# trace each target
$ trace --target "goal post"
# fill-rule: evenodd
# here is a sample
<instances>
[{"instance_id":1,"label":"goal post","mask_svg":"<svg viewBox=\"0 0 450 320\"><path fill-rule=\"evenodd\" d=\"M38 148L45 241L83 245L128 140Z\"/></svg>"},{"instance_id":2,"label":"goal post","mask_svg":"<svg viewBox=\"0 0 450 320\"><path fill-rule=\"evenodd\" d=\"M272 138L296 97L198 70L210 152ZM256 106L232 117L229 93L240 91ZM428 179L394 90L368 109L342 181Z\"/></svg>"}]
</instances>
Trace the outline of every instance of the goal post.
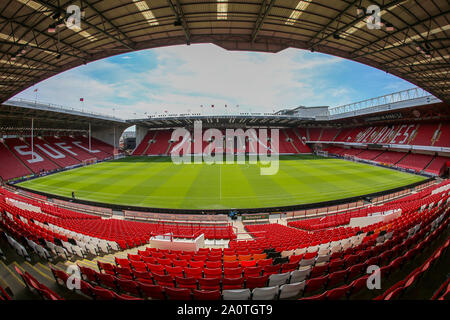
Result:
<instances>
[{"instance_id":1,"label":"goal post","mask_svg":"<svg viewBox=\"0 0 450 320\"><path fill-rule=\"evenodd\" d=\"M92 158L88 159L82 161L83 166L94 164L98 161L97 160L96 158Z\"/></svg>"},{"instance_id":2,"label":"goal post","mask_svg":"<svg viewBox=\"0 0 450 320\"><path fill-rule=\"evenodd\" d=\"M316 155L319 156L324 157L328 157L328 151L318 150L317 152L316 150Z\"/></svg>"}]
</instances>

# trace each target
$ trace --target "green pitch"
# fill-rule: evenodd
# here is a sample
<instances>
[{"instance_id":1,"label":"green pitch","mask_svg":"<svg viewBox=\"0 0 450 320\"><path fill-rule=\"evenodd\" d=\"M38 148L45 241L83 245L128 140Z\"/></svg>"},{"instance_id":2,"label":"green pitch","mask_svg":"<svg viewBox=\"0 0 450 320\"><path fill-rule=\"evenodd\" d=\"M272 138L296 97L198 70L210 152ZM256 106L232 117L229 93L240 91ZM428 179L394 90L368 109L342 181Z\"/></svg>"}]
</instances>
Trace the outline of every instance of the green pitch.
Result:
<instances>
[{"instance_id":1,"label":"green pitch","mask_svg":"<svg viewBox=\"0 0 450 320\"><path fill-rule=\"evenodd\" d=\"M286 156L280 158L279 171L274 175L260 175L260 164L188 164L176 165L168 158L133 157L84 167L55 174L21 183L20 186L35 190L67 197L74 191L77 198L92 201L124 205L180 209L216 209L274 207L327 201L362 195L395 188L423 180L423 177L374 166L337 159L321 158L310 156Z\"/></svg>"}]
</instances>

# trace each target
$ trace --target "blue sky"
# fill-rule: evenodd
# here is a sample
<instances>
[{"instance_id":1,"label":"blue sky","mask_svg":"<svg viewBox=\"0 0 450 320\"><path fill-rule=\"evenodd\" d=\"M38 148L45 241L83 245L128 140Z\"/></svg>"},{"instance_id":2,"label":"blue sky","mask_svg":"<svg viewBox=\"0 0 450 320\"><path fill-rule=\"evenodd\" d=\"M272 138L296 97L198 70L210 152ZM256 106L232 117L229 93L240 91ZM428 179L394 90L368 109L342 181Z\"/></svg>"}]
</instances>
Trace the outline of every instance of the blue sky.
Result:
<instances>
[{"instance_id":1,"label":"blue sky","mask_svg":"<svg viewBox=\"0 0 450 320\"><path fill-rule=\"evenodd\" d=\"M121 55L90 63L52 77L20 93L16 97L35 100L34 88L38 88L37 100L90 111L114 115L123 118L141 118L150 115L167 113L171 114L204 112L210 114L240 112L270 112L301 105L310 106L324 105L329 106L337 106L410 88L412 84L386 73L358 63L332 56L295 49L288 49L278 53L232 52L210 44L169 47L147 50ZM85 99L83 104L79 101L81 96Z\"/></svg>"}]
</instances>

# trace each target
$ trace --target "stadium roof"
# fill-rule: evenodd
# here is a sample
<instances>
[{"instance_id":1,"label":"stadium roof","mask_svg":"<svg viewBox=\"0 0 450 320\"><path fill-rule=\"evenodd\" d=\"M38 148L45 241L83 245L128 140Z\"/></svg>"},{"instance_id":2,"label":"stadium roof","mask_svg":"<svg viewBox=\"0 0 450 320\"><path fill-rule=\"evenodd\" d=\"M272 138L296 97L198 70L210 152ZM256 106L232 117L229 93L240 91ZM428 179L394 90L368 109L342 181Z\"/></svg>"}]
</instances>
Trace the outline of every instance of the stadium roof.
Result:
<instances>
[{"instance_id":1,"label":"stadium roof","mask_svg":"<svg viewBox=\"0 0 450 320\"><path fill-rule=\"evenodd\" d=\"M291 47L331 54L366 64L398 76L419 86L446 102L450 102L450 82L448 78L450 67L449 45L450 23L449 2L445 0L289 0L201 0L197 1L179 0L81 0L81 28L69 28L61 19L66 19L71 15L66 13L69 5L80 5L80 1L68 0L3 0L0 4L0 103L40 81L74 67L109 56L143 49L182 44L212 43L230 50L242 50L276 52ZM379 5L383 24L381 29L369 29L364 14L368 5ZM56 25L57 32L49 32Z\"/></svg>"},{"instance_id":2,"label":"stadium roof","mask_svg":"<svg viewBox=\"0 0 450 320\"><path fill-rule=\"evenodd\" d=\"M60 106L46 104L20 99L16 99L0 104L0 128L19 128L17 127L28 128L31 126L31 120L32 118L36 127L43 128L64 130L65 129L69 130L88 129L89 124L96 127L110 128L112 126L124 129L130 125L123 120L105 115L82 111Z\"/></svg>"}]
</instances>

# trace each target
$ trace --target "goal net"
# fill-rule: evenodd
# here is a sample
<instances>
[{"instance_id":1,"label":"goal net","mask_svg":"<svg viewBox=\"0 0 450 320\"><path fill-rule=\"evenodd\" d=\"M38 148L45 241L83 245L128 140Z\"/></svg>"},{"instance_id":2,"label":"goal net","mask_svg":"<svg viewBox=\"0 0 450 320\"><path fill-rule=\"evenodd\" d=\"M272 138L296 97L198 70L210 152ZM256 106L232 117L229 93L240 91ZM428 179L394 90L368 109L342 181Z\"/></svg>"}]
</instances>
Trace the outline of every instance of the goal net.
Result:
<instances>
[{"instance_id":1,"label":"goal net","mask_svg":"<svg viewBox=\"0 0 450 320\"><path fill-rule=\"evenodd\" d=\"M318 150L317 152L316 150L316 155L319 156L324 157L328 157L328 151Z\"/></svg>"},{"instance_id":2,"label":"goal net","mask_svg":"<svg viewBox=\"0 0 450 320\"><path fill-rule=\"evenodd\" d=\"M92 164L94 164L98 161L97 160L96 158L90 158L92 159L87 159L82 161L82 163L84 166Z\"/></svg>"}]
</instances>

